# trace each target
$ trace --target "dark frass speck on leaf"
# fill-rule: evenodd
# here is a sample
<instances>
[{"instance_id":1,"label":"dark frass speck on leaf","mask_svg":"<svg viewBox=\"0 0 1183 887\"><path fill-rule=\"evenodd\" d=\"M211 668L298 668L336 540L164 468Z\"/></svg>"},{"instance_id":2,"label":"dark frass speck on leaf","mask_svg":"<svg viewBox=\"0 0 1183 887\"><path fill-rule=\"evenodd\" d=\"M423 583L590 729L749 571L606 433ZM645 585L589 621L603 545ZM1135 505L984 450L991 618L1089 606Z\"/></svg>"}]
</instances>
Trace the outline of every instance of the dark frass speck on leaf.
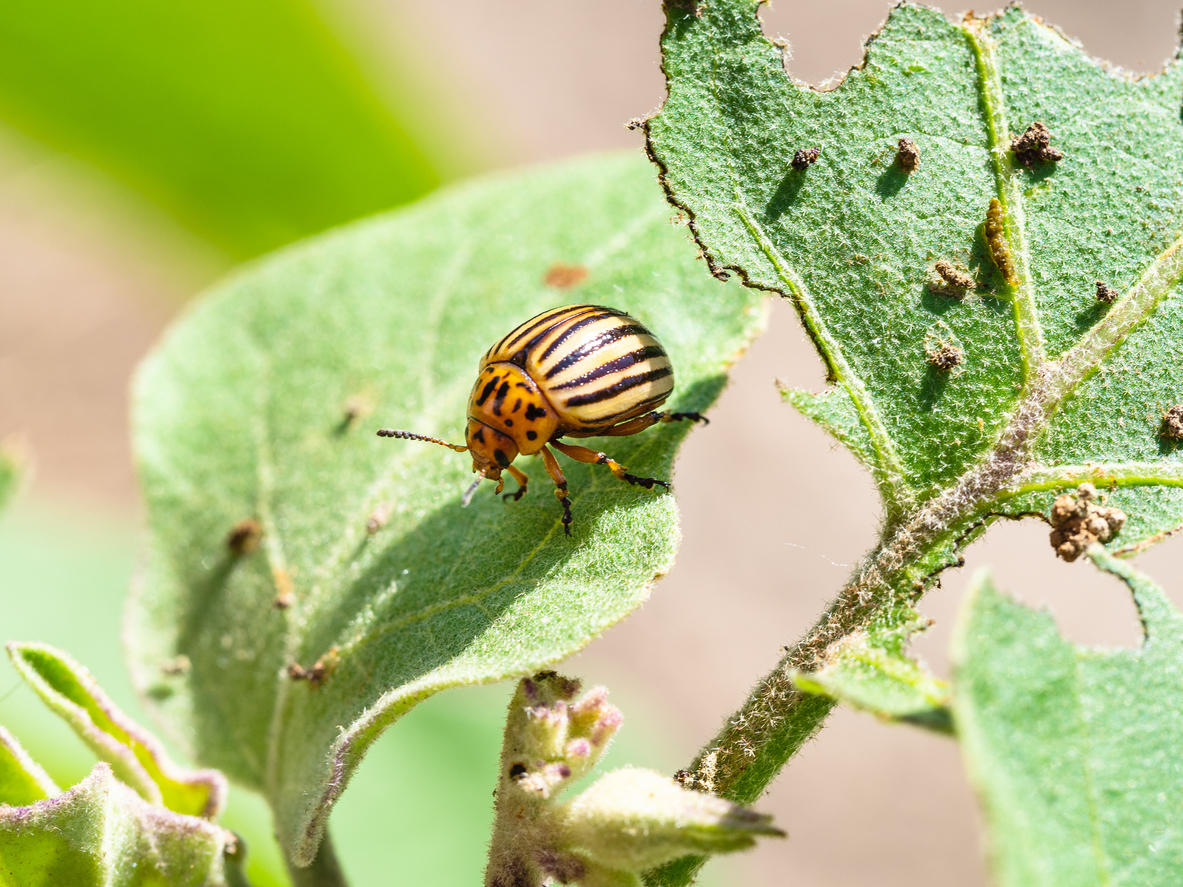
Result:
<instances>
[{"instance_id":1,"label":"dark frass speck on leaf","mask_svg":"<svg viewBox=\"0 0 1183 887\"><path fill-rule=\"evenodd\" d=\"M966 268L958 263L946 260L938 260L933 265L928 280L928 288L934 293L956 299L964 298L968 291L974 288L975 281Z\"/></svg>"},{"instance_id":2,"label":"dark frass speck on leaf","mask_svg":"<svg viewBox=\"0 0 1183 887\"><path fill-rule=\"evenodd\" d=\"M251 518L246 518L236 523L226 536L226 546L233 554L241 556L254 552L258 547L262 534L262 527L258 520Z\"/></svg>"},{"instance_id":3,"label":"dark frass speck on leaf","mask_svg":"<svg viewBox=\"0 0 1183 887\"><path fill-rule=\"evenodd\" d=\"M805 149L798 149L794 154L791 164L794 169L800 172L804 171L814 164L820 155L822 149L818 146Z\"/></svg>"},{"instance_id":4,"label":"dark frass speck on leaf","mask_svg":"<svg viewBox=\"0 0 1183 887\"><path fill-rule=\"evenodd\" d=\"M1007 283L1012 285L1016 283L1015 269L1009 246L1006 239L1001 203L996 197L990 200L983 229L992 260Z\"/></svg>"},{"instance_id":5,"label":"dark frass speck on leaf","mask_svg":"<svg viewBox=\"0 0 1183 887\"><path fill-rule=\"evenodd\" d=\"M930 366L941 372L949 372L964 363L964 354L963 349L953 343L941 342L930 346L926 351L926 357Z\"/></svg>"},{"instance_id":6,"label":"dark frass speck on leaf","mask_svg":"<svg viewBox=\"0 0 1183 887\"><path fill-rule=\"evenodd\" d=\"M1011 149L1016 159L1026 167L1030 168L1039 163L1057 163L1064 157L1063 152L1056 148L1051 146L1051 134L1043 122L1035 121L1020 135L1012 138Z\"/></svg>"},{"instance_id":7,"label":"dark frass speck on leaf","mask_svg":"<svg viewBox=\"0 0 1183 887\"><path fill-rule=\"evenodd\" d=\"M1168 408L1164 413L1162 419L1162 436L1173 441L1183 441L1183 404L1177 404Z\"/></svg>"},{"instance_id":8,"label":"dark frass speck on leaf","mask_svg":"<svg viewBox=\"0 0 1183 887\"><path fill-rule=\"evenodd\" d=\"M900 168L908 172L914 172L920 166L920 151L914 140L907 137L903 137L898 140L897 147L896 162Z\"/></svg>"},{"instance_id":9,"label":"dark frass speck on leaf","mask_svg":"<svg viewBox=\"0 0 1183 887\"><path fill-rule=\"evenodd\" d=\"M1079 486L1075 492L1062 494L1053 503L1050 515L1051 526L1050 542L1058 557L1069 562L1074 561L1094 543L1110 541L1120 531L1126 520L1126 515L1118 509L1101 505L1096 487L1089 482Z\"/></svg>"},{"instance_id":10,"label":"dark frass speck on leaf","mask_svg":"<svg viewBox=\"0 0 1183 887\"><path fill-rule=\"evenodd\" d=\"M1101 303L1108 304L1112 304L1119 296L1118 291L1101 280L1096 280L1096 300Z\"/></svg>"}]
</instances>

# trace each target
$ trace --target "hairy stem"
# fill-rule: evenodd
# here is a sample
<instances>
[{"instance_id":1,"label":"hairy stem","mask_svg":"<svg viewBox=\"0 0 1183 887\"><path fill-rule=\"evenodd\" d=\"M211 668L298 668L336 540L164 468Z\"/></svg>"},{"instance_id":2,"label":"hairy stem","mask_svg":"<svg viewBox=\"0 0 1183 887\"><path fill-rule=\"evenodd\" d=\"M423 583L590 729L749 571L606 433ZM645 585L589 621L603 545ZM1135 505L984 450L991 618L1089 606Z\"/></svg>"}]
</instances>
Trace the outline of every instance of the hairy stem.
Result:
<instances>
[{"instance_id":1,"label":"hairy stem","mask_svg":"<svg viewBox=\"0 0 1183 887\"><path fill-rule=\"evenodd\" d=\"M288 862L288 871L294 887L348 887L348 883L338 862L330 835L326 833L320 845L316 856L308 867L297 867Z\"/></svg>"}]
</instances>

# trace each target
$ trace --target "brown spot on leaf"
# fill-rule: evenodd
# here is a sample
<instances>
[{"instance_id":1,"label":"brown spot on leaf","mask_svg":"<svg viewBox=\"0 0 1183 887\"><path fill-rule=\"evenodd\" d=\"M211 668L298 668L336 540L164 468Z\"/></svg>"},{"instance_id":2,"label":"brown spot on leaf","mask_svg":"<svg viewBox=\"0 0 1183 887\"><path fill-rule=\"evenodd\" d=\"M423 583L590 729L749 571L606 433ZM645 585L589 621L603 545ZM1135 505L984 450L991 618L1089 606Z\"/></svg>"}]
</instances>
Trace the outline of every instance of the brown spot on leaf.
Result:
<instances>
[{"instance_id":1,"label":"brown spot on leaf","mask_svg":"<svg viewBox=\"0 0 1183 887\"><path fill-rule=\"evenodd\" d=\"M820 145L805 149L797 149L791 162L792 167L798 171L803 171L816 162L821 152Z\"/></svg>"},{"instance_id":2,"label":"brown spot on leaf","mask_svg":"<svg viewBox=\"0 0 1183 887\"><path fill-rule=\"evenodd\" d=\"M974 279L965 267L957 263L945 260L939 260L932 266L928 281L928 287L932 292L952 298L961 299L976 285Z\"/></svg>"},{"instance_id":3,"label":"brown spot on leaf","mask_svg":"<svg viewBox=\"0 0 1183 887\"><path fill-rule=\"evenodd\" d=\"M1162 436L1173 441L1183 441L1183 404L1178 404L1170 407L1164 412L1162 420Z\"/></svg>"},{"instance_id":4,"label":"brown spot on leaf","mask_svg":"<svg viewBox=\"0 0 1183 887\"><path fill-rule=\"evenodd\" d=\"M1101 280L1096 280L1096 298L1098 302L1109 304L1113 303L1119 296L1118 291L1111 287Z\"/></svg>"},{"instance_id":5,"label":"brown spot on leaf","mask_svg":"<svg viewBox=\"0 0 1183 887\"><path fill-rule=\"evenodd\" d=\"M583 282L588 277L588 271L586 267L579 265L568 265L560 263L556 263L547 270L542 281L547 285L560 289L569 289Z\"/></svg>"},{"instance_id":6,"label":"brown spot on leaf","mask_svg":"<svg viewBox=\"0 0 1183 887\"><path fill-rule=\"evenodd\" d=\"M249 554L257 549L262 535L262 527L258 520L250 517L239 521L232 528L226 538L226 544L232 553L239 556Z\"/></svg>"},{"instance_id":7,"label":"brown spot on leaf","mask_svg":"<svg viewBox=\"0 0 1183 887\"><path fill-rule=\"evenodd\" d=\"M321 686L335 670L339 662L339 648L334 646L317 660L310 668L306 668L295 662L289 664L287 671L289 678L293 680L306 680L314 688Z\"/></svg>"},{"instance_id":8,"label":"brown spot on leaf","mask_svg":"<svg viewBox=\"0 0 1183 887\"><path fill-rule=\"evenodd\" d=\"M920 161L920 152L918 147L912 139L907 137L899 138L897 145L896 163L904 170L908 172L913 172L919 167Z\"/></svg>"},{"instance_id":9,"label":"brown spot on leaf","mask_svg":"<svg viewBox=\"0 0 1183 887\"><path fill-rule=\"evenodd\" d=\"M1064 156L1062 151L1051 146L1051 133L1042 122L1035 121L1020 135L1012 138L1011 149L1016 159L1026 167L1030 168L1037 163L1054 163L1060 161Z\"/></svg>"},{"instance_id":10,"label":"brown spot on leaf","mask_svg":"<svg viewBox=\"0 0 1183 887\"><path fill-rule=\"evenodd\" d=\"M1100 504L1096 487L1090 483L1083 483L1075 492L1060 495L1053 504L1050 515L1052 530L1049 537L1051 545L1059 557L1068 562L1074 561L1094 543L1110 541L1120 531L1126 520L1126 515L1118 509Z\"/></svg>"}]
</instances>

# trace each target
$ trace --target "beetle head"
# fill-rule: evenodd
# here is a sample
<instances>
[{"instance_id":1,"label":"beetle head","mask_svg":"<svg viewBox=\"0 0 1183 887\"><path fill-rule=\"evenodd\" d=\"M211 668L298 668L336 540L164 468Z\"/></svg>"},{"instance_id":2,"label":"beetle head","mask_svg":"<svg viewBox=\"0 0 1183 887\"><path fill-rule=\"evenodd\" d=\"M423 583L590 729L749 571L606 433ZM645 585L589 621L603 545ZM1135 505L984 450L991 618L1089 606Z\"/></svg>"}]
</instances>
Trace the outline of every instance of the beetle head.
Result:
<instances>
[{"instance_id":1,"label":"beetle head","mask_svg":"<svg viewBox=\"0 0 1183 887\"><path fill-rule=\"evenodd\" d=\"M473 470L490 479L497 479L503 469L507 468L519 454L519 447L512 437L477 420L469 418L466 429L466 442L473 461Z\"/></svg>"}]
</instances>

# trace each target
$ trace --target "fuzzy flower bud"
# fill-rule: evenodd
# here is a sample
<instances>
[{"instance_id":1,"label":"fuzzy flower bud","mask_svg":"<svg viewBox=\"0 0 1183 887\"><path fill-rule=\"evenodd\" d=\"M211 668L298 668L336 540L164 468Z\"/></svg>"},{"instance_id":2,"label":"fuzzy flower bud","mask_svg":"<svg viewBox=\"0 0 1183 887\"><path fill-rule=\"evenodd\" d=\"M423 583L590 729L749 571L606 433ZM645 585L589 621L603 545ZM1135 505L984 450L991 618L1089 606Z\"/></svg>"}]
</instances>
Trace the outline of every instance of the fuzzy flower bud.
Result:
<instances>
[{"instance_id":1,"label":"fuzzy flower bud","mask_svg":"<svg viewBox=\"0 0 1183 887\"><path fill-rule=\"evenodd\" d=\"M653 771L636 768L622 768L607 774L573 800L553 807L551 817L558 846L593 861L595 865L626 872L640 872L684 855L726 852L751 847L758 836L783 836L783 832L773 826L770 817L713 796L683 788L674 781Z\"/></svg>"}]
</instances>

